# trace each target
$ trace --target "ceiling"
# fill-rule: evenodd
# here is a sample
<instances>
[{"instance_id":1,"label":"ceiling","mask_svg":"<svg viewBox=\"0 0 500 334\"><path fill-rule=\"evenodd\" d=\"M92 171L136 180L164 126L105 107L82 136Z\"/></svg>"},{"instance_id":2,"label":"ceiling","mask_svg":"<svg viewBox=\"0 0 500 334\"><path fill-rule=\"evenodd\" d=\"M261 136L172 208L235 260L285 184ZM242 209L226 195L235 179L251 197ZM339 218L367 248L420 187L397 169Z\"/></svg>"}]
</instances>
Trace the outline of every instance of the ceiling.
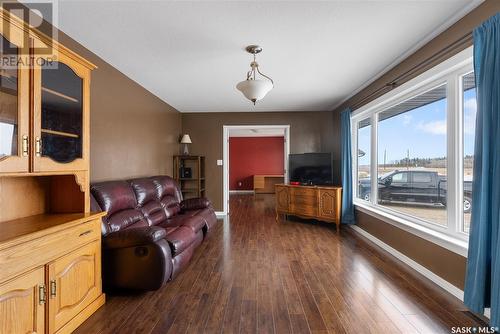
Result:
<instances>
[{"instance_id":1,"label":"ceiling","mask_svg":"<svg viewBox=\"0 0 500 334\"><path fill-rule=\"evenodd\" d=\"M473 8L481 0L371 1L173 1L60 1L58 3L58 27L112 65L181 112L294 111L317 111L330 110L393 64L432 33L441 30ZM264 50L257 58L262 72L274 78L275 88L254 107L234 86L244 78L252 57L243 50L247 44L260 44Z\"/></svg>"}]
</instances>

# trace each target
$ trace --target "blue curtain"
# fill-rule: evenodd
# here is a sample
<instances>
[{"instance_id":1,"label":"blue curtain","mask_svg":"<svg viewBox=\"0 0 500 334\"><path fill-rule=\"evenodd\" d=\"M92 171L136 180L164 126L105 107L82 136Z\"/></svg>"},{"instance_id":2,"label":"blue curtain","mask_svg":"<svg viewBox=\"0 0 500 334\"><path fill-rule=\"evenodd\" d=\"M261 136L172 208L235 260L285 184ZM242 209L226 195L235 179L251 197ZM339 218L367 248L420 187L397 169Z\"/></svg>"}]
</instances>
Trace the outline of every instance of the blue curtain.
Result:
<instances>
[{"instance_id":1,"label":"blue curtain","mask_svg":"<svg viewBox=\"0 0 500 334\"><path fill-rule=\"evenodd\" d=\"M500 221L500 14L496 14L473 31L474 45L474 64L477 98L476 135L475 140L475 154L474 158L472 211L467 268L464 296L464 303L473 311L482 314L485 307L491 307L490 325L500 327L500 231L499 227Z\"/></svg>"},{"instance_id":2,"label":"blue curtain","mask_svg":"<svg viewBox=\"0 0 500 334\"><path fill-rule=\"evenodd\" d=\"M341 112L341 163L342 195L341 224L355 224L353 199L352 178L352 162L351 139L351 110L349 108Z\"/></svg>"}]
</instances>

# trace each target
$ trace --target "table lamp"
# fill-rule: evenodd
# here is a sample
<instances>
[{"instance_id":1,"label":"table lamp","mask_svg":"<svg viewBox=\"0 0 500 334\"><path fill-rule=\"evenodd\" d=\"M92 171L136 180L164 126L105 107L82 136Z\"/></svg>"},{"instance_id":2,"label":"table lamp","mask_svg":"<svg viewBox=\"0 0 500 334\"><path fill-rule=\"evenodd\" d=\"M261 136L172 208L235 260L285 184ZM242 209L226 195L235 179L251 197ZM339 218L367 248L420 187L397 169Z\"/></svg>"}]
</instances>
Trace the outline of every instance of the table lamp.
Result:
<instances>
[{"instance_id":1,"label":"table lamp","mask_svg":"<svg viewBox=\"0 0 500 334\"><path fill-rule=\"evenodd\" d=\"M188 143L189 144L193 143L192 142L190 137L189 134L183 134L183 135L180 142L182 144L184 144L183 150L183 154L185 155L189 155Z\"/></svg>"}]
</instances>

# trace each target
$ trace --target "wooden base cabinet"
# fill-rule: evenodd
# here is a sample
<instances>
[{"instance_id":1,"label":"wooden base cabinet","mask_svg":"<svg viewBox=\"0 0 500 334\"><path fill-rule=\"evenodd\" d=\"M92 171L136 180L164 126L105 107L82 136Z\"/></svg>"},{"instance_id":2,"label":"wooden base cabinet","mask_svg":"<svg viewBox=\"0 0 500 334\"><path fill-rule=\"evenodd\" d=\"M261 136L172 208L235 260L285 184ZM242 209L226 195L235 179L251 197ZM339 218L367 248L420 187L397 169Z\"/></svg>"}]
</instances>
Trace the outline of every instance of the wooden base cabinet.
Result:
<instances>
[{"instance_id":1,"label":"wooden base cabinet","mask_svg":"<svg viewBox=\"0 0 500 334\"><path fill-rule=\"evenodd\" d=\"M16 334L21 333L70 333L75 329L91 314L104 303L105 298L102 292L101 275L101 254L100 221L103 214L64 215L42 215L31 224L22 223L20 219L16 230L12 221L0 227L6 227L5 240L0 235L0 268L9 268L8 274L0 273L0 333ZM46 226L41 230L37 228L41 226ZM36 254L29 251L36 250Z\"/></svg>"},{"instance_id":2,"label":"wooden base cabinet","mask_svg":"<svg viewBox=\"0 0 500 334\"><path fill-rule=\"evenodd\" d=\"M44 267L39 267L4 284L0 285L0 333L44 333L45 319L44 291L45 287L45 271Z\"/></svg>"},{"instance_id":3,"label":"wooden base cabinet","mask_svg":"<svg viewBox=\"0 0 500 334\"><path fill-rule=\"evenodd\" d=\"M95 241L61 258L54 261L48 265L48 274L49 282L48 291L49 297L48 301L49 309L49 333L55 333L95 300L102 294L101 287L101 275L100 242Z\"/></svg>"},{"instance_id":4,"label":"wooden base cabinet","mask_svg":"<svg viewBox=\"0 0 500 334\"><path fill-rule=\"evenodd\" d=\"M339 230L341 214L340 215L341 205L342 187L312 186L301 186L282 184L275 185L276 201L276 220L279 221L279 214L292 215L304 218L310 218L332 223L336 224L337 230Z\"/></svg>"}]
</instances>

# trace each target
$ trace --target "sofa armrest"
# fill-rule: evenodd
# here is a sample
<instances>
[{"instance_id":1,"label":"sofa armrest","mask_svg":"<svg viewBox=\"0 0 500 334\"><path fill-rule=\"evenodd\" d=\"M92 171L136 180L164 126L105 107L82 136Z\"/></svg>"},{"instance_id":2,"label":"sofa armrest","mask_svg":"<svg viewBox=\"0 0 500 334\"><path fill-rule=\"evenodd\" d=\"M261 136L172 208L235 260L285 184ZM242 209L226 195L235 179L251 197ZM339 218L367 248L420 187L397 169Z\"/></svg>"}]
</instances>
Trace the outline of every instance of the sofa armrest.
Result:
<instances>
[{"instance_id":1,"label":"sofa armrest","mask_svg":"<svg viewBox=\"0 0 500 334\"><path fill-rule=\"evenodd\" d=\"M154 243L165 238L167 232L162 228L153 226L151 227L137 228L127 229L116 232L111 233L103 238L103 247L106 249L111 249L131 247L149 244Z\"/></svg>"},{"instance_id":2,"label":"sofa armrest","mask_svg":"<svg viewBox=\"0 0 500 334\"><path fill-rule=\"evenodd\" d=\"M181 205L181 210L183 211L201 209L211 207L211 202L206 198L192 198L184 200L183 200L180 205Z\"/></svg>"}]
</instances>

